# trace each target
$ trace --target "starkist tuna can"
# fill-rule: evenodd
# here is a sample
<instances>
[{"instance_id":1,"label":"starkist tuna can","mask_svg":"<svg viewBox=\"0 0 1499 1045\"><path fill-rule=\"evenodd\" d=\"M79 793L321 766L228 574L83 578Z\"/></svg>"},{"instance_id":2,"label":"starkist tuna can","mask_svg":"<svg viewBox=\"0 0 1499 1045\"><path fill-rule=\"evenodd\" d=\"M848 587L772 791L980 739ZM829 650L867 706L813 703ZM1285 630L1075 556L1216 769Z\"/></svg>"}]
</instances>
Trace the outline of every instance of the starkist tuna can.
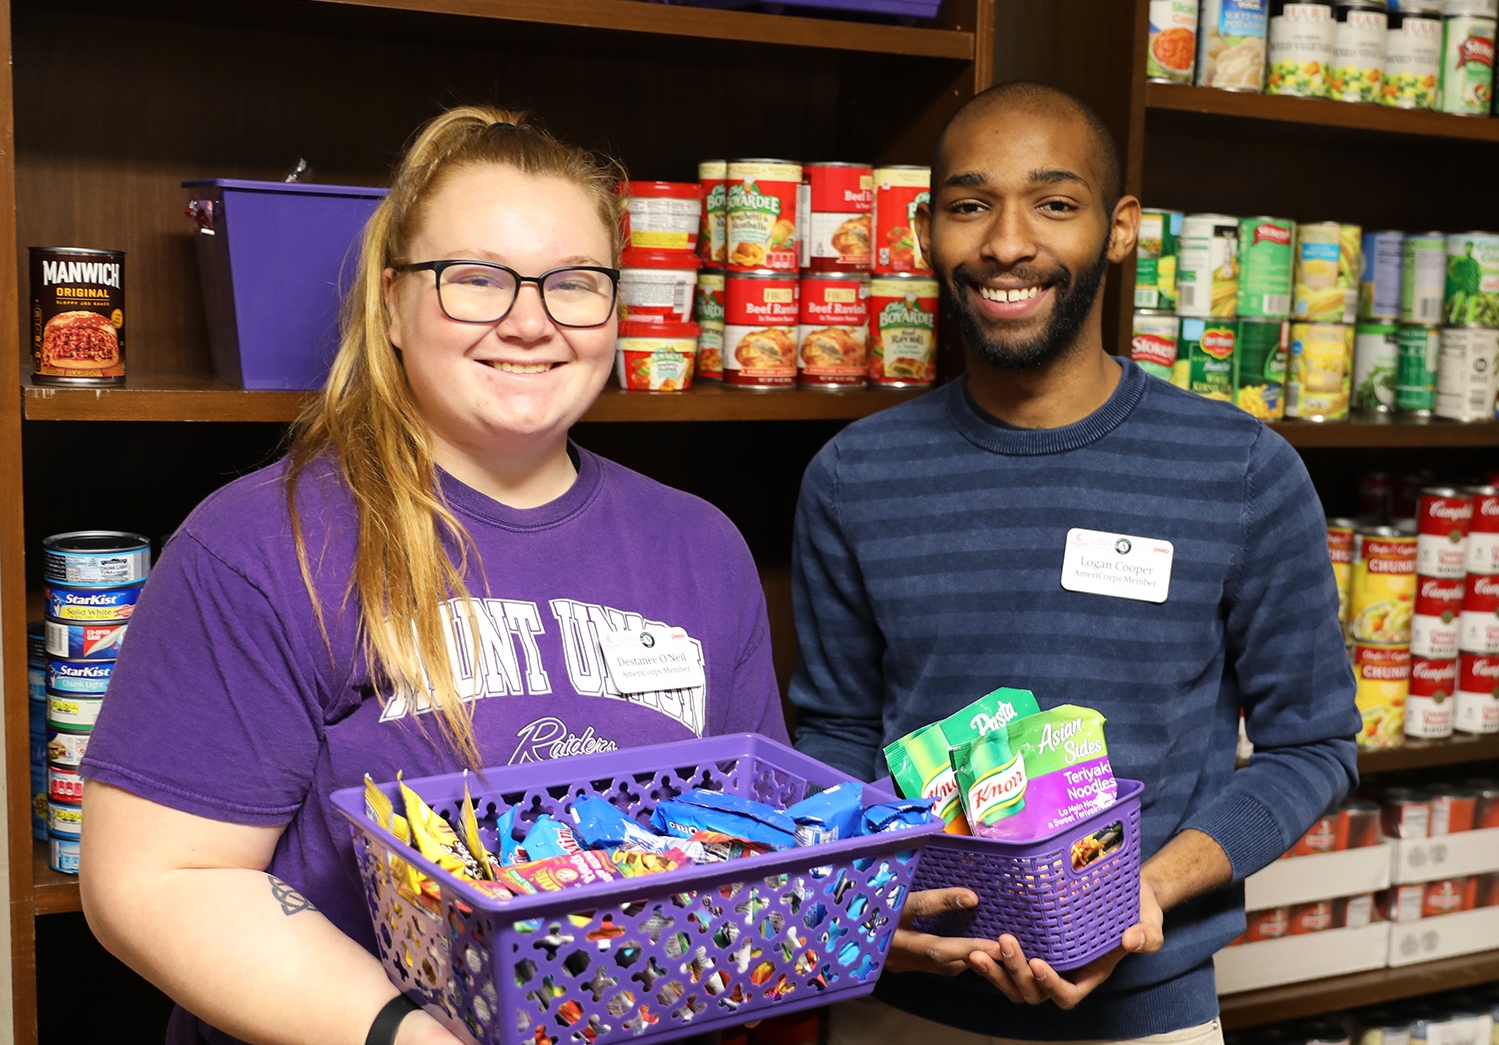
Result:
<instances>
[{"instance_id":1,"label":"starkist tuna can","mask_svg":"<svg viewBox=\"0 0 1499 1045\"><path fill-rule=\"evenodd\" d=\"M49 838L49 868L59 873L78 874L80 869L80 840L52 834Z\"/></svg>"},{"instance_id":2,"label":"starkist tuna can","mask_svg":"<svg viewBox=\"0 0 1499 1045\"><path fill-rule=\"evenodd\" d=\"M798 364L798 384L804 387L830 389L864 387L868 380L867 345L869 322L869 277L851 273L810 272L803 275L800 286L800 310Z\"/></svg>"},{"instance_id":3,"label":"starkist tuna can","mask_svg":"<svg viewBox=\"0 0 1499 1045\"><path fill-rule=\"evenodd\" d=\"M796 162L771 159L728 160L727 168L725 225L728 269L741 272L759 270L796 273L799 263L797 216L797 198L802 179L802 166Z\"/></svg>"},{"instance_id":4,"label":"starkist tuna can","mask_svg":"<svg viewBox=\"0 0 1499 1045\"><path fill-rule=\"evenodd\" d=\"M31 247L30 252L31 282L31 329L32 381L37 384L95 387L121 385L125 380L125 336L124 251L63 247Z\"/></svg>"},{"instance_id":5,"label":"starkist tuna can","mask_svg":"<svg viewBox=\"0 0 1499 1045\"><path fill-rule=\"evenodd\" d=\"M755 273L729 272L725 282L725 321L723 339L723 378L726 385L759 389L790 388L795 384L799 314L799 281L794 273L763 272Z\"/></svg>"},{"instance_id":6,"label":"starkist tuna can","mask_svg":"<svg viewBox=\"0 0 1499 1045\"><path fill-rule=\"evenodd\" d=\"M800 262L803 270L815 272L869 272L872 264L871 240L874 197L874 171L869 165L843 162L817 162L803 164L803 182L799 195Z\"/></svg>"},{"instance_id":7,"label":"starkist tuna can","mask_svg":"<svg viewBox=\"0 0 1499 1045\"><path fill-rule=\"evenodd\" d=\"M48 728L83 729L92 729L96 723L103 700L103 696L91 696L71 695L48 692L46 703L46 722Z\"/></svg>"},{"instance_id":8,"label":"starkist tuna can","mask_svg":"<svg viewBox=\"0 0 1499 1045\"><path fill-rule=\"evenodd\" d=\"M68 660L49 659L46 663L45 686L47 692L70 696L101 696L106 692L114 667L114 661Z\"/></svg>"},{"instance_id":9,"label":"starkist tuna can","mask_svg":"<svg viewBox=\"0 0 1499 1045\"><path fill-rule=\"evenodd\" d=\"M128 625L123 622L102 624L57 622L48 620L46 624L48 654L60 660L116 660Z\"/></svg>"},{"instance_id":10,"label":"starkist tuna can","mask_svg":"<svg viewBox=\"0 0 1499 1045\"><path fill-rule=\"evenodd\" d=\"M50 584L44 587L45 614L50 619L64 621L93 621L97 622L127 620L131 615L144 585L138 584L97 588Z\"/></svg>"},{"instance_id":11,"label":"starkist tuna can","mask_svg":"<svg viewBox=\"0 0 1499 1045\"><path fill-rule=\"evenodd\" d=\"M63 803L48 801L47 826L50 833L55 836L75 839L81 837L82 821L82 804Z\"/></svg>"},{"instance_id":12,"label":"starkist tuna can","mask_svg":"<svg viewBox=\"0 0 1499 1045\"><path fill-rule=\"evenodd\" d=\"M50 536L43 540L43 574L46 581L70 585L103 586L128 585L143 582L150 571L150 541L141 535L116 531L95 530L67 532Z\"/></svg>"},{"instance_id":13,"label":"starkist tuna can","mask_svg":"<svg viewBox=\"0 0 1499 1045\"><path fill-rule=\"evenodd\" d=\"M81 803L83 795L83 781L76 768L48 763L48 801L77 804Z\"/></svg>"}]
</instances>

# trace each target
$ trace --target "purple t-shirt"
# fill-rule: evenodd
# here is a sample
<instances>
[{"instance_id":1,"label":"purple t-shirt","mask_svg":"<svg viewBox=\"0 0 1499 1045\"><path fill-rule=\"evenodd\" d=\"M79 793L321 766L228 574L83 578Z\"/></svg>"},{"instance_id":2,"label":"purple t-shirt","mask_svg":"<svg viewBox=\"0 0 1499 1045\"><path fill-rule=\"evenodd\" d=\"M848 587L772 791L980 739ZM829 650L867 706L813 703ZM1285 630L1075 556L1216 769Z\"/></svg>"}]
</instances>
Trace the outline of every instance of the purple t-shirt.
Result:
<instances>
[{"instance_id":1,"label":"purple t-shirt","mask_svg":"<svg viewBox=\"0 0 1499 1045\"><path fill-rule=\"evenodd\" d=\"M441 743L431 714L401 698L381 699L356 648L357 610L343 604L356 539L356 519L349 493L328 469L307 471L298 488L299 516L330 639L325 645L296 559L280 463L243 478L205 499L167 543L135 612L82 771L85 778L112 784L163 805L212 819L251 825L286 825L269 870L304 893L339 928L373 952L374 938L355 869L349 826L326 801L332 791L360 784L366 772L378 780L454 771L461 766ZM716 734L753 731L787 742L772 663L763 592L749 551L731 522L707 503L579 449L577 481L563 496L539 508L509 509L444 474L442 492L478 547L485 573L472 566L466 581L482 609L481 649L475 658L467 626L450 628L450 647L461 692L473 699L475 731L485 765L514 764ZM601 657L599 635L643 622L684 628L703 663L705 687L625 696L612 685Z\"/></svg>"}]
</instances>

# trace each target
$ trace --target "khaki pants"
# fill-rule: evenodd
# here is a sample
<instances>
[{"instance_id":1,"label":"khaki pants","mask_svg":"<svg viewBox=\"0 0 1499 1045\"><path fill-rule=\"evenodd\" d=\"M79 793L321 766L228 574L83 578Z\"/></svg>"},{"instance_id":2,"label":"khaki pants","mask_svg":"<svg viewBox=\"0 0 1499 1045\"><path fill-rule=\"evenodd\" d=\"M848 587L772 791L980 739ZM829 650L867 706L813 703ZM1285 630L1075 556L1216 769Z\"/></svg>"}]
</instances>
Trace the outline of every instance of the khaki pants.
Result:
<instances>
[{"instance_id":1,"label":"khaki pants","mask_svg":"<svg viewBox=\"0 0 1499 1045\"><path fill-rule=\"evenodd\" d=\"M875 999L867 998L831 1006L828 1045L1050 1045L983 1035L954 1028L903 1012ZM1219 1021L1215 1019L1203 1024L1171 1032L1121 1041L1116 1045L1223 1045L1223 1037ZM1070 1045L1111 1045L1106 1041L1072 1042Z\"/></svg>"}]
</instances>

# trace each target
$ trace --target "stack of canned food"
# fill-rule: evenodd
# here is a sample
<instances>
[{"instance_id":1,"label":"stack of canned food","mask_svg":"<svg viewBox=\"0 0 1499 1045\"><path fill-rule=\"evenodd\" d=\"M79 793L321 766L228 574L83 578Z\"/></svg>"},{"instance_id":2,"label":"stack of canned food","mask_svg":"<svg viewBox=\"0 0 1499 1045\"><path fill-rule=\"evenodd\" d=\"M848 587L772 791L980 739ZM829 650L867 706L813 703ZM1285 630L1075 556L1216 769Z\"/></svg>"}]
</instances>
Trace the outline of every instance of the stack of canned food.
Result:
<instances>
[{"instance_id":1,"label":"stack of canned food","mask_svg":"<svg viewBox=\"0 0 1499 1045\"><path fill-rule=\"evenodd\" d=\"M45 682L47 658L44 621L34 621L28 623L28 708L32 817L32 832L35 839L47 842L47 778L46 773L47 751L47 711Z\"/></svg>"},{"instance_id":2,"label":"stack of canned food","mask_svg":"<svg viewBox=\"0 0 1499 1045\"><path fill-rule=\"evenodd\" d=\"M1499 486L1427 486L1417 496L1414 520L1402 520L1392 526L1379 521L1328 520L1329 550L1340 589L1340 608L1356 676L1358 705L1365 721L1359 742L1371 746L1398 746L1404 738L1439 739L1458 731L1478 734L1499 732L1499 534Z\"/></svg>"},{"instance_id":3,"label":"stack of canned food","mask_svg":"<svg viewBox=\"0 0 1499 1045\"><path fill-rule=\"evenodd\" d=\"M1334 222L1294 223L1285 219L1145 210L1136 261L1135 315L1131 354L1145 369L1205 396L1233 401L1262 419L1343 420L1353 412L1470 421L1494 419L1499 352L1499 235L1484 232L1407 234L1399 231L1362 232L1359 226Z\"/></svg>"},{"instance_id":4,"label":"stack of canned food","mask_svg":"<svg viewBox=\"0 0 1499 1045\"><path fill-rule=\"evenodd\" d=\"M1485 117L1493 111L1492 87L1498 0L1151 0L1147 76L1151 80L1288 96L1330 99Z\"/></svg>"},{"instance_id":5,"label":"stack of canned food","mask_svg":"<svg viewBox=\"0 0 1499 1045\"><path fill-rule=\"evenodd\" d=\"M1493 985L1418 998L1405 1002L1324 1016L1314 1020L1300 1020L1225 1033L1225 1045L1490 1045L1499 1026L1499 985Z\"/></svg>"},{"instance_id":6,"label":"stack of canned food","mask_svg":"<svg viewBox=\"0 0 1499 1045\"><path fill-rule=\"evenodd\" d=\"M701 186L696 183L653 181L626 182L627 208L619 290L622 315L616 348L616 379L622 388L639 391L681 391L690 387L695 372L699 331L691 316L694 290L700 265L697 251L703 205Z\"/></svg>"},{"instance_id":7,"label":"stack of canned food","mask_svg":"<svg viewBox=\"0 0 1499 1045\"><path fill-rule=\"evenodd\" d=\"M911 166L875 167L847 162L800 163L778 160L706 161L699 166L704 200L699 248L705 269L698 274L695 317L701 329L697 375L747 389L903 387L929 386L935 378L938 286L915 238L916 207L929 200L930 169Z\"/></svg>"},{"instance_id":8,"label":"stack of canned food","mask_svg":"<svg viewBox=\"0 0 1499 1045\"><path fill-rule=\"evenodd\" d=\"M47 831L52 869L76 874L82 822L80 766L132 613L150 568L150 544L142 535L114 531L77 531L50 536L43 541L46 732Z\"/></svg>"},{"instance_id":9,"label":"stack of canned food","mask_svg":"<svg viewBox=\"0 0 1499 1045\"><path fill-rule=\"evenodd\" d=\"M1387 837L1398 839L1423 839L1499 827L1499 780L1477 778L1456 782L1445 780L1419 782L1417 786L1389 786L1377 795L1380 804L1382 829ZM1375 895L1377 912L1384 920L1401 923L1499 905L1499 864L1478 873L1416 883L1393 885Z\"/></svg>"}]
</instances>

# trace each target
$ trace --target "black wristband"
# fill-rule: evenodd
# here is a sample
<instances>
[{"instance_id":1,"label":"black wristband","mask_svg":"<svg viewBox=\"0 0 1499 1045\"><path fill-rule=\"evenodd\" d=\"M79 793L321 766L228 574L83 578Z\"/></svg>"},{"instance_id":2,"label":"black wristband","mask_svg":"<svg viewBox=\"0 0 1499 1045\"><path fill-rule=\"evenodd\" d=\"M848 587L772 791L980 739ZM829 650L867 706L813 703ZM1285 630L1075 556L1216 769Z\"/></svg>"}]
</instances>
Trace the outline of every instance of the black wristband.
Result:
<instances>
[{"instance_id":1,"label":"black wristband","mask_svg":"<svg viewBox=\"0 0 1499 1045\"><path fill-rule=\"evenodd\" d=\"M365 1040L365 1045L394 1045L398 1029L405 1016L421 1007L404 994L398 994L383 1006L374 1019Z\"/></svg>"}]
</instances>

